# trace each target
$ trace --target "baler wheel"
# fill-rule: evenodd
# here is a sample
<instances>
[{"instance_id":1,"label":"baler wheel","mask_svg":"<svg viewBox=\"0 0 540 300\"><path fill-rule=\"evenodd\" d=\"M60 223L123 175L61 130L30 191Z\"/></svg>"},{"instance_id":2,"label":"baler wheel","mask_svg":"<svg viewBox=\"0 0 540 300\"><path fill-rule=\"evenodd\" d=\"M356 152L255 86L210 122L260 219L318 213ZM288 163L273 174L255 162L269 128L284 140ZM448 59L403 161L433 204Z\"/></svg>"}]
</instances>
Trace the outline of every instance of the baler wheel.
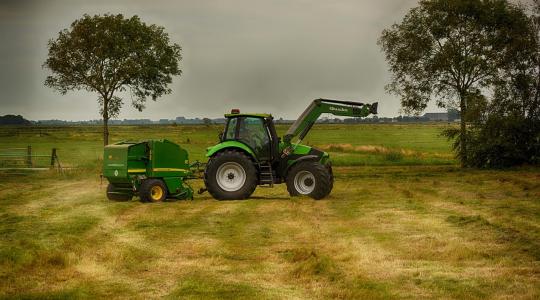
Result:
<instances>
[{"instance_id":1,"label":"baler wheel","mask_svg":"<svg viewBox=\"0 0 540 300\"><path fill-rule=\"evenodd\" d=\"M286 182L288 191L291 196L305 195L317 200L324 198L329 194L332 188L332 178L327 168L318 162L310 161L304 161L298 163L292 167L287 176Z\"/></svg>"},{"instance_id":2,"label":"baler wheel","mask_svg":"<svg viewBox=\"0 0 540 300\"><path fill-rule=\"evenodd\" d=\"M147 202L160 202L164 201L167 197L167 188L165 184L162 180L158 179L146 179L141 183L140 190L140 197L142 201Z\"/></svg>"},{"instance_id":3,"label":"baler wheel","mask_svg":"<svg viewBox=\"0 0 540 300\"><path fill-rule=\"evenodd\" d=\"M132 194L124 193L117 193L113 185L109 183L107 187L107 198L112 201L130 201L132 198Z\"/></svg>"}]
</instances>

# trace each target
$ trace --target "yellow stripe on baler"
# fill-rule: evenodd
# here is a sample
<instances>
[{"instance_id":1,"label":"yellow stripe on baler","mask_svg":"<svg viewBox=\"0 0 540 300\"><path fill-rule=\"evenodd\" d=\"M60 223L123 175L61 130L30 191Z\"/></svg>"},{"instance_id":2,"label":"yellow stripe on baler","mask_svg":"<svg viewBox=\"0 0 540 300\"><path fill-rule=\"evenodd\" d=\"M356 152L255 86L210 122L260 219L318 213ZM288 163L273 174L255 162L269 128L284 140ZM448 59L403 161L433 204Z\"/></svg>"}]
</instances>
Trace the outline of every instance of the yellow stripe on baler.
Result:
<instances>
[{"instance_id":1,"label":"yellow stripe on baler","mask_svg":"<svg viewBox=\"0 0 540 300\"><path fill-rule=\"evenodd\" d=\"M132 169L128 170L128 173L135 173L146 172L146 169Z\"/></svg>"},{"instance_id":2,"label":"yellow stripe on baler","mask_svg":"<svg viewBox=\"0 0 540 300\"><path fill-rule=\"evenodd\" d=\"M156 172L172 172L177 171L186 172L189 170L177 168L154 168L153 171Z\"/></svg>"}]
</instances>

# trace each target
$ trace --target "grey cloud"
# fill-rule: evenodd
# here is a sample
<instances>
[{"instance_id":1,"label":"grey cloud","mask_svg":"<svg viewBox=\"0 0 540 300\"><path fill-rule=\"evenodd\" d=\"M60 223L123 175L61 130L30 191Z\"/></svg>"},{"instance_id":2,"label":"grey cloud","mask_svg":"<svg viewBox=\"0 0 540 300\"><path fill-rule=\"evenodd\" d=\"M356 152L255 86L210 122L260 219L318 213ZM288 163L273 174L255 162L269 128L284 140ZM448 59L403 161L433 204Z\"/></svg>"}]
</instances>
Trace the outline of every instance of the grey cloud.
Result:
<instances>
[{"instance_id":1,"label":"grey cloud","mask_svg":"<svg viewBox=\"0 0 540 300\"><path fill-rule=\"evenodd\" d=\"M0 98L0 114L11 113L22 114L33 119L59 118L64 119L84 119L99 118L95 95L85 92L76 92L63 96L43 86L46 71L40 68L45 58L47 40L56 36L58 32L83 14L122 13L127 16L137 14L146 22L164 26L173 40L183 47L182 76L175 78L172 87L174 93L147 105L146 110L141 113L126 105L119 118L172 118L178 116L205 116L218 117L235 106L245 111L268 112L287 118L295 118L313 98L322 97L380 102L381 116L392 116L398 114L399 100L385 93L384 86L388 80L387 66L376 42L382 30L401 19L408 9L416 5L416 0L346 1L127 1L67 1L7 1L0 4L0 33L2 40L11 42L0 45L0 88L3 92ZM128 103L129 96L123 95Z\"/></svg>"}]
</instances>

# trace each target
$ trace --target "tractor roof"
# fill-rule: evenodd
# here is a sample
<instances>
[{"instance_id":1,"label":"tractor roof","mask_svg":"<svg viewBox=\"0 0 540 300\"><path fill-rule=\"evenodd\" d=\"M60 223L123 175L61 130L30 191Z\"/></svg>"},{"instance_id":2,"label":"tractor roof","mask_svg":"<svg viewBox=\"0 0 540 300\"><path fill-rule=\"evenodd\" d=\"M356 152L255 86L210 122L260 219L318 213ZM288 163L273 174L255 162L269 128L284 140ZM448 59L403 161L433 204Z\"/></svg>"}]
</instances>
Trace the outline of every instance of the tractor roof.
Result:
<instances>
[{"instance_id":1,"label":"tractor roof","mask_svg":"<svg viewBox=\"0 0 540 300\"><path fill-rule=\"evenodd\" d=\"M240 117L252 117L265 118L269 118L273 116L271 114L253 113L228 113L230 114L225 114L226 119L227 118Z\"/></svg>"}]
</instances>

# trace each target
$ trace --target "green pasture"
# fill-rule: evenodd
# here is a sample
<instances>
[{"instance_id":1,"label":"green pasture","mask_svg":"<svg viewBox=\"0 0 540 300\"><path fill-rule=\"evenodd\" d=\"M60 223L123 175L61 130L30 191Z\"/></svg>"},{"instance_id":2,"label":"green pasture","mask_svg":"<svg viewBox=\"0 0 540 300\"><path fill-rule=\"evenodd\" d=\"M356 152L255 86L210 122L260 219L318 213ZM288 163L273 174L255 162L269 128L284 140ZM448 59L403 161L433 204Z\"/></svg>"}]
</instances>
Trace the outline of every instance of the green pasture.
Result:
<instances>
[{"instance_id":1,"label":"green pasture","mask_svg":"<svg viewBox=\"0 0 540 300\"><path fill-rule=\"evenodd\" d=\"M537 167L523 167L507 170L460 169L454 160L449 143L438 134L446 125L424 124L368 124L363 125L316 125L305 142L329 151L335 162L335 185L330 197L317 201L304 197L289 197L284 184L272 188L257 188L251 199L240 201L216 201L207 194L196 195L194 200L142 203L136 198L128 202L110 202L105 195L106 183L99 178L102 147L100 126L40 128L0 127L0 148L32 147L36 153L47 153L55 146L63 165L77 167L61 173L48 171L19 174L0 172L0 299L370 299L540 299L540 173ZM111 128L112 140L167 138L179 143L189 150L192 159L204 160L204 149L216 142L221 126L116 126ZM195 190L203 186L201 179L189 181Z\"/></svg>"},{"instance_id":2,"label":"green pasture","mask_svg":"<svg viewBox=\"0 0 540 300\"><path fill-rule=\"evenodd\" d=\"M405 125L387 124L337 125L317 124L311 131L303 142L330 152L334 165L340 166L363 165L414 165L457 164L450 148L450 142L440 135L441 130L452 125L446 124L411 124ZM52 148L57 148L61 163L66 166L96 169L102 157L102 132L100 126L71 126L69 127L0 127L0 148L23 147L30 145L35 153L49 154ZM111 126L110 131L110 139L112 143L124 140L159 139L165 138L178 143L188 150L191 160L205 161L205 149L218 142L218 134L223 130L223 125L194 125L164 126L156 125L154 126ZM278 134L282 135L287 129L287 125L278 125Z\"/></svg>"}]
</instances>

